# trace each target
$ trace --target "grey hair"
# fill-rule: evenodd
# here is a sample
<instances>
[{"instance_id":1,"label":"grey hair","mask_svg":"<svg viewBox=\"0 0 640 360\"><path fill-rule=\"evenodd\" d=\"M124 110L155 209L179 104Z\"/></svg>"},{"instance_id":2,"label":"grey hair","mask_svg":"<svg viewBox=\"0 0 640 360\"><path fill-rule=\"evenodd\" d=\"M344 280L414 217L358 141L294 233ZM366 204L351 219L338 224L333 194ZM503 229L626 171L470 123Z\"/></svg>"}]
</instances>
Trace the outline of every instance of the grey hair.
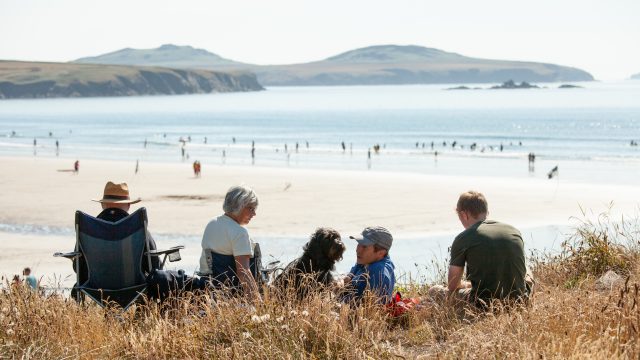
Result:
<instances>
[{"instance_id":1,"label":"grey hair","mask_svg":"<svg viewBox=\"0 0 640 360\"><path fill-rule=\"evenodd\" d=\"M241 186L234 186L229 189L226 194L224 202L223 207L224 212L230 214L234 215L238 215L246 206L251 205L258 206L258 198L254 191L251 188L240 185Z\"/></svg>"}]
</instances>

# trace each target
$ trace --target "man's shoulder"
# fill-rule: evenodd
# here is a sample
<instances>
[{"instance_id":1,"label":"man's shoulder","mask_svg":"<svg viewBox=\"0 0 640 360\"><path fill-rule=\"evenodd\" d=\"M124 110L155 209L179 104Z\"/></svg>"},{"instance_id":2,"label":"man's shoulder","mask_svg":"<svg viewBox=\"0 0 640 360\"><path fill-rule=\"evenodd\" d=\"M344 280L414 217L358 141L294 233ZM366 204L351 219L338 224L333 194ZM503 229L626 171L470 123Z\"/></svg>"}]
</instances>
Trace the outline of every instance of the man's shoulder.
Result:
<instances>
[{"instance_id":1,"label":"man's shoulder","mask_svg":"<svg viewBox=\"0 0 640 360\"><path fill-rule=\"evenodd\" d=\"M487 229L491 229L491 231L494 231L510 233L515 233L520 234L520 231L512 225L493 220L486 220L481 223L479 227L478 226L479 231L483 231Z\"/></svg>"},{"instance_id":2,"label":"man's shoulder","mask_svg":"<svg viewBox=\"0 0 640 360\"><path fill-rule=\"evenodd\" d=\"M474 226L468 228L459 233L454 239L454 243L457 243L466 241L473 238L477 233L478 231L478 226L474 225Z\"/></svg>"}]
</instances>

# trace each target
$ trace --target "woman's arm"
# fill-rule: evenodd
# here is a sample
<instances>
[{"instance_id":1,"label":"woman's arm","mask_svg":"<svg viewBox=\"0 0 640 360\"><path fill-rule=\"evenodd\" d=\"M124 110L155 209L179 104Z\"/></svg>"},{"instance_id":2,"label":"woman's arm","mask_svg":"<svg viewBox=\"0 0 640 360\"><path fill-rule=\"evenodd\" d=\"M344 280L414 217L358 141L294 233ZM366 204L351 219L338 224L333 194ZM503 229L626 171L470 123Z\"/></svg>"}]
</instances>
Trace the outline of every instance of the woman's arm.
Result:
<instances>
[{"instance_id":1,"label":"woman's arm","mask_svg":"<svg viewBox=\"0 0 640 360\"><path fill-rule=\"evenodd\" d=\"M250 255L241 255L239 256L235 256L236 268L238 277L241 284L246 295L251 299L260 300L260 295L258 291L257 285L251 273L249 264L250 260Z\"/></svg>"}]
</instances>

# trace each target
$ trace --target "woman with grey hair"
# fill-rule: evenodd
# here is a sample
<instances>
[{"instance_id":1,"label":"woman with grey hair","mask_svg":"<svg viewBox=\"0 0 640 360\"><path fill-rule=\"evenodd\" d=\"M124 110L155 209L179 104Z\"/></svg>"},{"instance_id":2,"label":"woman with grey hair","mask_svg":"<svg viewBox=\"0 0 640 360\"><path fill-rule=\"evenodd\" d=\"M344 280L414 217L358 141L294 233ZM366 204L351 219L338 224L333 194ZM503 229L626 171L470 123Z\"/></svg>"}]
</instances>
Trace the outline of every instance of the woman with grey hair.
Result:
<instances>
[{"instance_id":1,"label":"woman with grey hair","mask_svg":"<svg viewBox=\"0 0 640 360\"><path fill-rule=\"evenodd\" d=\"M250 267L250 263L254 256L254 244L244 225L248 224L255 215L258 204L258 197L251 188L243 186L233 186L227 192L223 206L224 214L210 221L205 229L202 240L202 252L200 260L200 274L209 276L213 285L218 287L223 285L235 289L243 288L245 294L251 297L258 296L256 283Z\"/></svg>"}]
</instances>

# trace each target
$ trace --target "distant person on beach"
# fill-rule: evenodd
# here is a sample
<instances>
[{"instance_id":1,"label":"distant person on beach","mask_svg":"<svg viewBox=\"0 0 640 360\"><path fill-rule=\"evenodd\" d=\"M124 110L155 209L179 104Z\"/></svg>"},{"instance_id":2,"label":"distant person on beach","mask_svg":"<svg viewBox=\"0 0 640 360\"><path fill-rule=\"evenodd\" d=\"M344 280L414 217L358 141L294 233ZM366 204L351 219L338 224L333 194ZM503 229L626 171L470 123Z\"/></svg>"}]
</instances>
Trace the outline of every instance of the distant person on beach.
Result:
<instances>
[{"instance_id":1,"label":"distant person on beach","mask_svg":"<svg viewBox=\"0 0 640 360\"><path fill-rule=\"evenodd\" d=\"M141 198L134 199L130 199L128 186L125 182L117 184L109 180L104 187L102 199L97 199L91 200L101 204L102 211L96 217L101 220L114 223L129 216L129 212L131 204L135 204L141 201ZM86 261L83 257L79 257L79 271L76 267L76 261L73 262L74 271L77 271L79 280L81 284L87 280L88 272ZM143 271L146 275L150 274L152 270L161 268L158 256L151 256L151 270L148 266L148 262L144 261L142 263ZM149 241L150 250L156 250L156 245L154 240L151 236L151 234L147 234ZM74 292L71 297L75 297Z\"/></svg>"},{"instance_id":2,"label":"distant person on beach","mask_svg":"<svg viewBox=\"0 0 640 360\"><path fill-rule=\"evenodd\" d=\"M346 150L346 146L344 141L341 142L341 148L342 146L343 154Z\"/></svg>"},{"instance_id":3,"label":"distant person on beach","mask_svg":"<svg viewBox=\"0 0 640 360\"><path fill-rule=\"evenodd\" d=\"M79 160L76 160L74 163L74 173L77 174L79 173Z\"/></svg>"},{"instance_id":4,"label":"distant person on beach","mask_svg":"<svg viewBox=\"0 0 640 360\"><path fill-rule=\"evenodd\" d=\"M371 292L374 296L378 297L381 303L386 303L391 300L395 282L395 266L389 256L389 251L392 245L393 239L391 234L386 228L378 226L365 228L359 235L349 237L357 241L356 254L356 263L352 268L344 280L344 291L341 297L342 302L353 302L357 303L361 301L367 292Z\"/></svg>"},{"instance_id":5,"label":"distant person on beach","mask_svg":"<svg viewBox=\"0 0 640 360\"><path fill-rule=\"evenodd\" d=\"M33 290L37 290L38 286L38 282L36 278L31 274L31 270L28 266L23 269L23 274L25 283L29 286L29 288Z\"/></svg>"},{"instance_id":6,"label":"distant person on beach","mask_svg":"<svg viewBox=\"0 0 640 360\"><path fill-rule=\"evenodd\" d=\"M529 172L533 172L535 168L535 154L532 152L528 154L528 160L529 168Z\"/></svg>"},{"instance_id":7,"label":"distant person on beach","mask_svg":"<svg viewBox=\"0 0 640 360\"><path fill-rule=\"evenodd\" d=\"M493 299L504 300L516 300L525 299L530 293L526 278L526 268L523 239L520 232L513 226L487 219L488 211L488 204L483 194L475 191L468 191L460 195L457 203L456 210L459 219L465 230L456 237L451 247L450 264L448 272L448 286L437 285L429 288L429 294L432 299L441 301L448 298L482 307L486 307ZM462 280L466 265L466 280Z\"/></svg>"},{"instance_id":8,"label":"distant person on beach","mask_svg":"<svg viewBox=\"0 0 640 360\"><path fill-rule=\"evenodd\" d=\"M201 164L197 159L193 164L193 169L195 177L200 177L201 171Z\"/></svg>"},{"instance_id":9,"label":"distant person on beach","mask_svg":"<svg viewBox=\"0 0 640 360\"><path fill-rule=\"evenodd\" d=\"M137 174L139 170L139 160L136 160L136 162L134 174Z\"/></svg>"},{"instance_id":10,"label":"distant person on beach","mask_svg":"<svg viewBox=\"0 0 640 360\"><path fill-rule=\"evenodd\" d=\"M259 203L257 195L251 188L244 186L234 186L227 191L223 205L224 214L210 221L204 231L201 245L202 249L200 260L200 275L209 277L213 286L221 287L226 286L239 291L249 298L259 298L257 283L257 271L255 267L257 262L254 243L245 227L255 215Z\"/></svg>"},{"instance_id":11,"label":"distant person on beach","mask_svg":"<svg viewBox=\"0 0 640 360\"><path fill-rule=\"evenodd\" d=\"M13 288L17 288L22 285L22 280L21 280L19 275L15 274L12 279L11 285Z\"/></svg>"},{"instance_id":12,"label":"distant person on beach","mask_svg":"<svg viewBox=\"0 0 640 360\"><path fill-rule=\"evenodd\" d=\"M56 149L56 156L60 155L59 154L59 142L57 139L55 143Z\"/></svg>"}]
</instances>

